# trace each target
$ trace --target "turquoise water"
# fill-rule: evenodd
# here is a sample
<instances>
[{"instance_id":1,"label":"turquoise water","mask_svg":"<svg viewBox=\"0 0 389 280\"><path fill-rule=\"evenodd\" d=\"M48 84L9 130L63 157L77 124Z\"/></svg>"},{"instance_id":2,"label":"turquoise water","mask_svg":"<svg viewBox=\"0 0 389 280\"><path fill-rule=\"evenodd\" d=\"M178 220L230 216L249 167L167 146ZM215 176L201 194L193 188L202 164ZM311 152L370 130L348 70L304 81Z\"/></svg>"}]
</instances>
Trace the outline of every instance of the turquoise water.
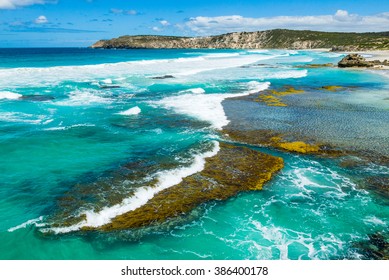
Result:
<instances>
[{"instance_id":1,"label":"turquoise water","mask_svg":"<svg viewBox=\"0 0 389 280\"><path fill-rule=\"evenodd\" d=\"M178 183L180 179L202 169L202 159L217 152L218 130L225 126L249 129L268 129L294 133L379 157L389 156L388 72L348 71L333 68L305 69L303 64L337 62L342 55L320 52L270 50L266 51L222 50L125 50L56 49L1 49L0 57L0 259L323 259L364 258L352 244L367 239L369 234L386 230L389 219L388 199L363 186L366 179L375 178L385 182L389 175L389 166L365 159L356 167L343 167L340 160L262 150L283 157L286 167L260 192L243 193L226 201L201 205L184 218L151 228L103 233L99 232L87 233L79 231L81 225L55 226L62 219L88 214L86 225L95 226L102 225L117 215L146 202L147 196L158 190L149 189L136 199L133 194L149 185L154 178L159 179L161 189ZM290 107L269 107L252 100L262 89L281 87L285 85L303 88L307 93L285 97ZM344 90L333 92L316 90L325 85L343 85ZM64 203L62 199L71 196L75 203Z\"/></svg>"}]
</instances>

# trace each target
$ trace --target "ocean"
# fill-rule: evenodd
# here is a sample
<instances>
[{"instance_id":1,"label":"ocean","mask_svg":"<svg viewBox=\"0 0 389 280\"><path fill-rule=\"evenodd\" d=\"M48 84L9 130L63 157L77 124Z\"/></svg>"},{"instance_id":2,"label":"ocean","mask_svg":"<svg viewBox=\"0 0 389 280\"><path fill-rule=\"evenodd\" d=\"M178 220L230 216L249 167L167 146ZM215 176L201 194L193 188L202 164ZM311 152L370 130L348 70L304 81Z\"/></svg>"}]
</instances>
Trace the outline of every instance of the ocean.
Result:
<instances>
[{"instance_id":1,"label":"ocean","mask_svg":"<svg viewBox=\"0 0 389 280\"><path fill-rule=\"evenodd\" d=\"M107 50L80 48L27 49L0 49L0 234L0 259L159 259L234 259L373 259L385 257L380 245L388 241L389 210L387 186L389 179L389 75L385 70L353 70L308 65L313 64L337 63L343 54L316 51L266 50ZM150 218L152 222L128 228L103 229L117 217L141 209L158 195L202 172L210 160L222 150L226 143L282 159L284 167L273 175L261 190L243 191L222 199L199 200L194 206L161 220ZM229 138L226 130L244 134L254 130L261 135L268 133L283 135L290 141L310 141L336 150L338 154L302 153L262 143L248 143ZM162 202L154 212L162 213L169 210ZM140 220L147 212L138 211Z\"/></svg>"}]
</instances>

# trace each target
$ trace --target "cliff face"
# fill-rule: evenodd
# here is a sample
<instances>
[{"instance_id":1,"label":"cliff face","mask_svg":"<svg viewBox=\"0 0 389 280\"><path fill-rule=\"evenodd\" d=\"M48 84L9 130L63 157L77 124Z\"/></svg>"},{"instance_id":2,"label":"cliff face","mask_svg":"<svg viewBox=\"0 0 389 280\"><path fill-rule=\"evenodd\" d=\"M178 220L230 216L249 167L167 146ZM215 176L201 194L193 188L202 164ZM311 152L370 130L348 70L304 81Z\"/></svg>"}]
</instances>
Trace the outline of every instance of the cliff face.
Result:
<instances>
[{"instance_id":1,"label":"cliff face","mask_svg":"<svg viewBox=\"0 0 389 280\"><path fill-rule=\"evenodd\" d=\"M285 30L278 29L278 30L261 31L253 32L238 32L206 37L185 37L163 36L153 36L149 35L141 36L124 36L109 40L101 40L92 45L91 48L117 48L121 49L125 48L132 49L136 48L153 49L179 49L183 48L204 49L255 49L268 48L291 49L333 48L337 50L357 50L380 49L389 49L389 32L375 33L345 33L325 32L307 31Z\"/></svg>"}]
</instances>

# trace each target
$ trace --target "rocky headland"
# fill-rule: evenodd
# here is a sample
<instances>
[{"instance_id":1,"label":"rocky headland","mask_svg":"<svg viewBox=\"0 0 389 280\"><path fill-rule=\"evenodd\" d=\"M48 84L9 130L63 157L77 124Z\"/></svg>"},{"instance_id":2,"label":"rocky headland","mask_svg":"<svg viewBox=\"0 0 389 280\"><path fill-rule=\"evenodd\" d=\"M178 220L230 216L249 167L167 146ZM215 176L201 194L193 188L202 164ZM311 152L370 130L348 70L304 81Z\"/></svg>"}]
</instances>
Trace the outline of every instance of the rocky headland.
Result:
<instances>
[{"instance_id":1,"label":"rocky headland","mask_svg":"<svg viewBox=\"0 0 389 280\"><path fill-rule=\"evenodd\" d=\"M215 36L199 37L156 36L152 35L124 36L107 40L101 40L93 44L90 48L119 49L262 49L266 48L279 49L309 49L326 48L335 51L387 50L389 50L389 32L369 33L353 33L331 32L324 32L301 30L277 29L273 30L250 32L237 32L224 34Z\"/></svg>"}]
</instances>

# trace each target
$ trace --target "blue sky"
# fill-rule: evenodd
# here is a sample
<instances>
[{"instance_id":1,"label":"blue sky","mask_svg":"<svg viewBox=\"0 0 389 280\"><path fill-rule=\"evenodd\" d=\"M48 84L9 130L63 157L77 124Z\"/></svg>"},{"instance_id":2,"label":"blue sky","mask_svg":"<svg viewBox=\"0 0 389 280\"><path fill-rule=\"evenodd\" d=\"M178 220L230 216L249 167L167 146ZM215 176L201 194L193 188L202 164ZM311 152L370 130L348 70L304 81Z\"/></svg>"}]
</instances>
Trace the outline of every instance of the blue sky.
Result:
<instances>
[{"instance_id":1,"label":"blue sky","mask_svg":"<svg viewBox=\"0 0 389 280\"><path fill-rule=\"evenodd\" d=\"M389 31L389 0L355 0L351 1L337 0L320 1L308 0L291 0L271 1L256 0L242 1L220 0L197 1L171 0L154 1L138 0L0 0L0 47L79 46L88 46L99 39L116 37L122 35L146 34L167 35L200 36L218 34L235 31L252 31L278 28L301 29L328 31L351 31L355 32L372 31Z\"/></svg>"}]
</instances>

